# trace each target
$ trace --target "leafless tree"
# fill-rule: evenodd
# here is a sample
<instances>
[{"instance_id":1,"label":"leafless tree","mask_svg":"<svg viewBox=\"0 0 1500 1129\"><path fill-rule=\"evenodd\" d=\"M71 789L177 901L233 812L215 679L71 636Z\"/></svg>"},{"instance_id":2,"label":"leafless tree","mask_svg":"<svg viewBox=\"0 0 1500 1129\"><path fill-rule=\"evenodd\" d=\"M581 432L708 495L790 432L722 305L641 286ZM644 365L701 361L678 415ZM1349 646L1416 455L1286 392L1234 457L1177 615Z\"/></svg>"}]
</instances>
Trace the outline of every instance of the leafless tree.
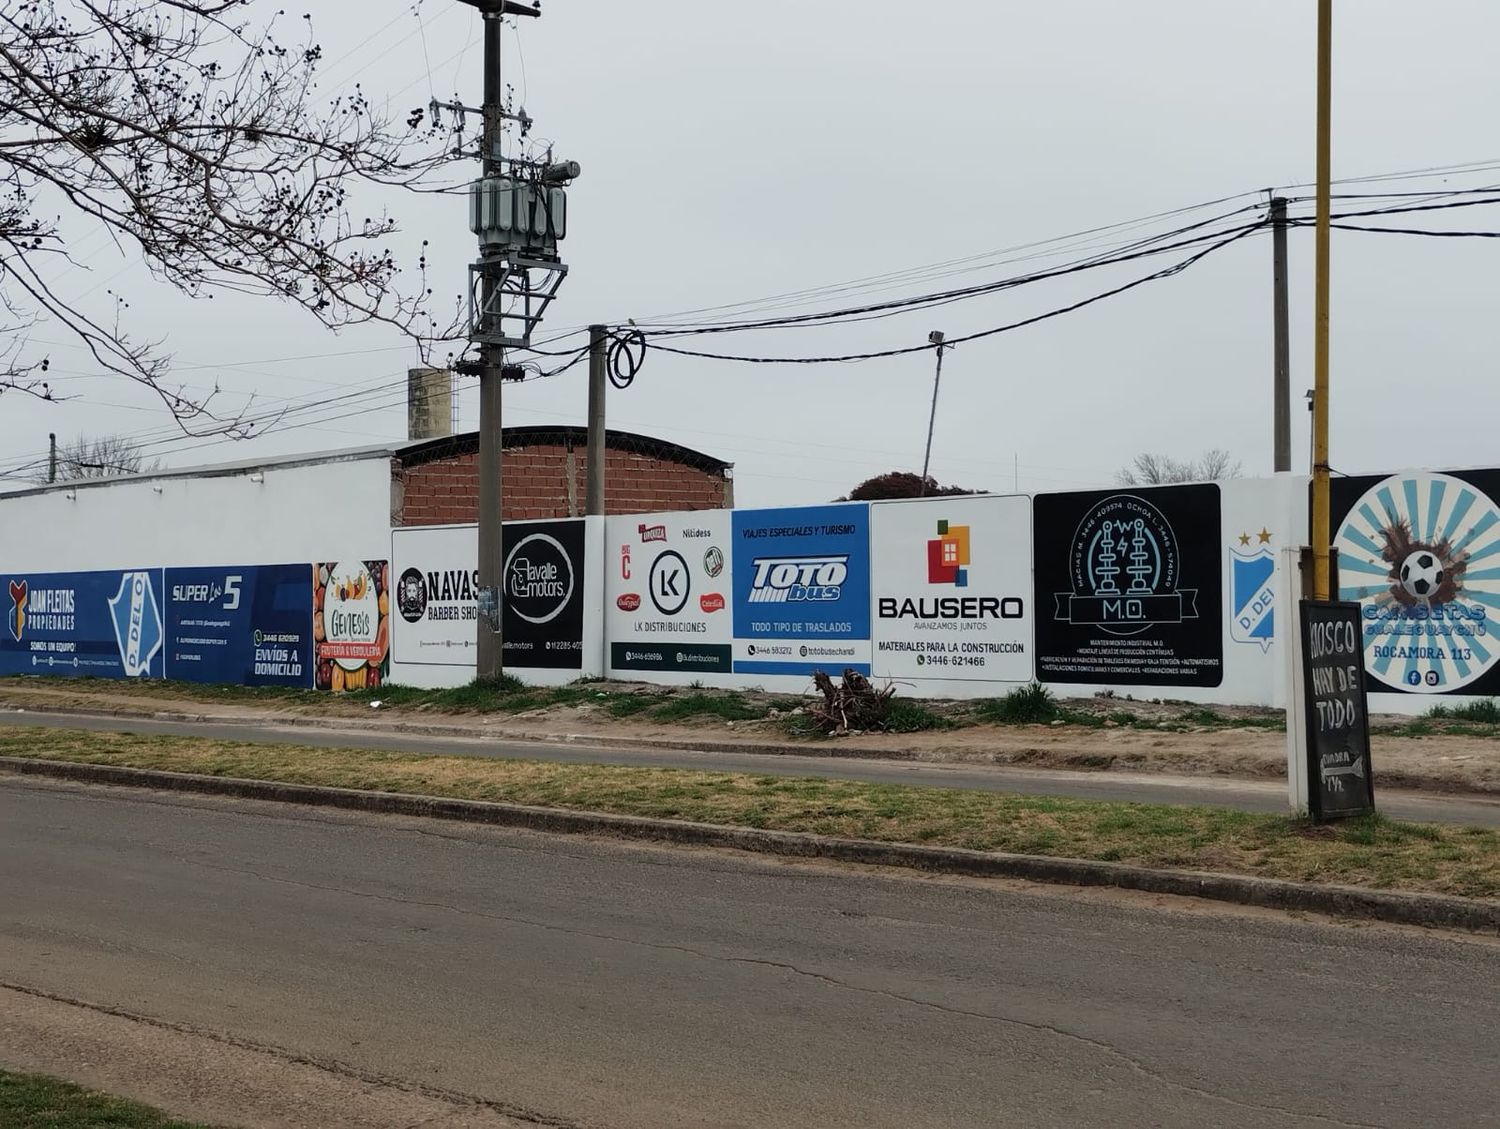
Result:
<instances>
[{"instance_id":1,"label":"leafless tree","mask_svg":"<svg viewBox=\"0 0 1500 1129\"><path fill-rule=\"evenodd\" d=\"M1180 460L1159 454L1143 453L1136 456L1131 463L1116 473L1117 484L1124 486L1137 486L1214 481L1239 477L1243 472L1242 464L1227 451L1213 448L1197 459Z\"/></svg>"},{"instance_id":2,"label":"leafless tree","mask_svg":"<svg viewBox=\"0 0 1500 1129\"><path fill-rule=\"evenodd\" d=\"M107 318L94 317L59 291L42 268L48 260L66 260L81 227L102 223L122 250L138 251L155 277L196 298L227 290L272 296L301 305L330 327L382 320L420 339L437 332L427 307L424 254L415 282L398 286L399 266L387 244L397 225L390 215L357 212L353 194L364 185L421 188L442 160L440 139L419 110L395 121L373 106L359 87L324 100L313 87L321 56L308 16L297 20L253 0L0 0L0 389L54 399L47 357L28 342L32 326L61 326L88 349L97 365L158 393L185 431L246 435L242 413L221 413L211 397L194 399L169 383L169 358L157 343L134 339L123 323L124 302Z\"/></svg>"},{"instance_id":3,"label":"leafless tree","mask_svg":"<svg viewBox=\"0 0 1500 1129\"><path fill-rule=\"evenodd\" d=\"M91 478L104 478L122 475L148 473L161 469L160 460L153 459L148 461L142 451L126 437L117 435L81 436L71 443L59 445L57 455L57 481L66 481Z\"/></svg>"}]
</instances>

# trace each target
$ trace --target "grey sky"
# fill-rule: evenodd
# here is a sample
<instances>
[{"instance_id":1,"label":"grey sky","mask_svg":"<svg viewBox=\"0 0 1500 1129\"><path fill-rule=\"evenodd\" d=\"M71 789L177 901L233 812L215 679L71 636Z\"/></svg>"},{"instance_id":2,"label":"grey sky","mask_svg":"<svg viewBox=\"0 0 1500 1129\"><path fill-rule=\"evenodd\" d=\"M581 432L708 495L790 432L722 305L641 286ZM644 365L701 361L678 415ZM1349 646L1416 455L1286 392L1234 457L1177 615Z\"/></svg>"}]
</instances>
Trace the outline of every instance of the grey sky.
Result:
<instances>
[{"instance_id":1,"label":"grey sky","mask_svg":"<svg viewBox=\"0 0 1500 1129\"><path fill-rule=\"evenodd\" d=\"M763 0L754 6L665 0L546 0L543 19L508 34L507 75L544 135L585 168L570 197L569 276L544 331L731 303L975 255L1313 176L1313 2L1238 5L1166 0L979 4ZM1099 483L1140 449L1182 456L1226 446L1254 473L1270 470L1270 240L1243 240L1186 273L1054 321L959 347L946 361L932 472L942 481L993 489L1037 489ZM1485 422L1499 415L1494 276L1500 243L1334 233L1333 465L1346 471L1495 462ZM874 472L920 468L931 379L930 354L850 365L773 368L653 355L633 388L611 397L611 425L656 434L736 461L740 505L826 501ZM377 388L344 410L362 413L243 444L175 442L157 451L179 465L401 438L405 422L397 383L414 357L391 331L365 329L332 336L299 311L231 297L193 303L150 281L101 236L78 228L79 256L93 268L64 279L97 312L120 287L140 335L166 338L189 385L221 384L226 404L254 392L259 404ZM1338 178L1497 159L1493 45L1500 40L1500 6L1475 0L1437 0L1420 8L1390 0L1337 3L1334 172ZM311 5L326 55L325 93L355 80L402 111L457 91L478 101L478 19L454 0L339 2ZM954 335L1017 320L1113 286L1171 261L1159 259L901 317L832 328L688 338L684 346L747 354L844 353L921 343L933 327ZM52 351L69 404L0 399L0 460L8 464L45 449L46 433L162 430L170 421L149 396L117 379L92 379L80 349ZM459 198L384 200L414 241L428 238L435 290L457 293L473 248ZM1299 394L1310 382L1311 232L1291 237L1295 466L1306 460L1306 420ZM507 392L508 422L583 421L583 368ZM1500 229L1500 209L1477 208L1406 225ZM936 280L938 287L1004 277L1033 261ZM463 426L477 423L473 389L463 394ZM1500 168L1450 184L1500 184ZM1433 178L1389 188L1442 189ZM935 288L931 279L880 296Z\"/></svg>"}]
</instances>

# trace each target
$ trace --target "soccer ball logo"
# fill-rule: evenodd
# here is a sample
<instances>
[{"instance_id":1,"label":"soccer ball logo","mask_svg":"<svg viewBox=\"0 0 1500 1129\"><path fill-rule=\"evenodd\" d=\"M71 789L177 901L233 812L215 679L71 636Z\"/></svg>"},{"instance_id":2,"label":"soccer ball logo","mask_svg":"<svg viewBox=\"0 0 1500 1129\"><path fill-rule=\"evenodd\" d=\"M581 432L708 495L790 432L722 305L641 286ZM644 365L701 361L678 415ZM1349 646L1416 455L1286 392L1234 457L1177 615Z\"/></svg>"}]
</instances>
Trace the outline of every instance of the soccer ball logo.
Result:
<instances>
[{"instance_id":1,"label":"soccer ball logo","mask_svg":"<svg viewBox=\"0 0 1500 1129\"><path fill-rule=\"evenodd\" d=\"M1401 584L1410 595L1418 599L1427 600L1434 596L1443 585L1445 573L1442 563L1431 551L1417 551L1407 556L1400 570Z\"/></svg>"}]
</instances>

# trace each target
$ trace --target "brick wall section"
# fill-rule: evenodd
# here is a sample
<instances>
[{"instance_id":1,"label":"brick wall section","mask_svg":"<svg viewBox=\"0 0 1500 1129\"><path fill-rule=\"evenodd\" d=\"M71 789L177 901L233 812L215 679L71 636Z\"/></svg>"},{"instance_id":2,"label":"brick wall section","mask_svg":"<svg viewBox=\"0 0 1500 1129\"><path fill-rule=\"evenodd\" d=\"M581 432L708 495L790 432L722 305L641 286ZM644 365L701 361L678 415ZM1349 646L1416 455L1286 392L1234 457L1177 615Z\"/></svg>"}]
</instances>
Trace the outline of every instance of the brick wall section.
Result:
<instances>
[{"instance_id":1,"label":"brick wall section","mask_svg":"<svg viewBox=\"0 0 1500 1129\"><path fill-rule=\"evenodd\" d=\"M727 496L725 477L668 459L613 449L606 451L606 510L610 514L724 508ZM400 503L393 519L397 525L406 526L470 523L478 520L478 453L465 453L409 467L394 466ZM569 452L565 446L540 445L505 450L502 463L503 520L570 517L567 464ZM582 514L586 500L587 455L583 447L572 452L576 470L573 495L577 513Z\"/></svg>"}]
</instances>

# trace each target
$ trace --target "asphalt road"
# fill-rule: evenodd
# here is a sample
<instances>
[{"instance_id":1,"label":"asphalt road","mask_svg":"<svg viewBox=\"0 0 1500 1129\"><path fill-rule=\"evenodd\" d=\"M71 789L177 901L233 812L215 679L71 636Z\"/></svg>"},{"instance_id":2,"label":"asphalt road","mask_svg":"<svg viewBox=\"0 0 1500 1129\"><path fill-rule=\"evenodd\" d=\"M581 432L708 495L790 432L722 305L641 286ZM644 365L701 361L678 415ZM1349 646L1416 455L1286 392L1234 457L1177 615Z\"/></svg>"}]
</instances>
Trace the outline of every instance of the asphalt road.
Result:
<instances>
[{"instance_id":1,"label":"asphalt road","mask_svg":"<svg viewBox=\"0 0 1500 1129\"><path fill-rule=\"evenodd\" d=\"M628 764L793 776L815 776L896 784L973 789L1101 800L1214 805L1253 811L1286 812L1286 786L1280 781L1222 777L1066 771L998 766L941 764L872 759L619 747L442 737L354 729L335 730L306 726L182 722L0 710L0 724L299 744L320 747L352 747L430 754L538 759L552 762ZM1500 798L1380 789L1377 782L1377 804L1386 814L1403 819L1500 827Z\"/></svg>"},{"instance_id":2,"label":"asphalt road","mask_svg":"<svg viewBox=\"0 0 1500 1129\"><path fill-rule=\"evenodd\" d=\"M1140 900L862 871L308 809L0 778L0 980L521 1107L548 1123L625 1129L806 1127L1215 1127L1500 1125L1500 945L1479 940L1225 911L1177 911Z\"/></svg>"}]
</instances>

